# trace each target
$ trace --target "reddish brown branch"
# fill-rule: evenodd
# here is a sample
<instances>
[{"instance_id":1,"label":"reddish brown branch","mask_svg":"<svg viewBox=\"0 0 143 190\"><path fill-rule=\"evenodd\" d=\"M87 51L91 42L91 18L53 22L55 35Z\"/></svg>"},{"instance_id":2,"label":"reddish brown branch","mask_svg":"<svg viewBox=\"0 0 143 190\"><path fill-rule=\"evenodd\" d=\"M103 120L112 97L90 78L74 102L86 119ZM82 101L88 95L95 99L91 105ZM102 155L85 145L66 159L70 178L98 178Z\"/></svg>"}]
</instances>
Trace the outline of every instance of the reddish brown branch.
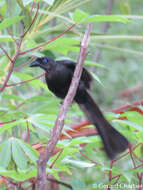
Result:
<instances>
[{"instance_id":1,"label":"reddish brown branch","mask_svg":"<svg viewBox=\"0 0 143 190\"><path fill-rule=\"evenodd\" d=\"M143 177L143 173L140 174L139 182L139 186L138 190L142 190L143 189L143 185L142 181Z\"/></svg>"},{"instance_id":2,"label":"reddish brown branch","mask_svg":"<svg viewBox=\"0 0 143 190\"><path fill-rule=\"evenodd\" d=\"M98 163L91 159L87 156L81 151L79 151L81 155L87 159L92 163L96 165L102 165Z\"/></svg>"},{"instance_id":3,"label":"reddish brown branch","mask_svg":"<svg viewBox=\"0 0 143 190\"><path fill-rule=\"evenodd\" d=\"M117 108L115 109L109 110L109 112L118 113L122 113L129 110L131 108L135 106L142 105L143 105L143 100L138 100L140 101L136 101L125 105Z\"/></svg>"},{"instance_id":4,"label":"reddish brown branch","mask_svg":"<svg viewBox=\"0 0 143 190\"><path fill-rule=\"evenodd\" d=\"M13 69L13 71L17 71L23 67L29 64L35 57L36 56L32 56L27 62Z\"/></svg>"},{"instance_id":5,"label":"reddish brown branch","mask_svg":"<svg viewBox=\"0 0 143 190\"><path fill-rule=\"evenodd\" d=\"M15 55L13 59L11 59L5 50L0 46L0 47L3 51L7 57L8 57L11 62L10 68L9 69L8 74L5 79L3 84L0 89L0 92L2 92L5 88L6 87L14 86L19 84L23 84L28 82L32 80L25 81L23 81L19 83L15 83L10 85L7 85L7 81L8 82L11 75L14 70L14 65L16 60L18 56L26 53L40 48L47 44L48 44L57 39L72 29L75 25L76 24L74 24L66 30L60 34L56 37L49 41L44 43L39 46L28 50L24 52L20 52L20 49L22 41L24 37L30 29L35 21L36 18L38 13L39 8L39 4L38 2L36 14L35 15L32 21L32 22L28 28L21 37L17 43L17 50ZM35 79L31 79L33 80Z\"/></svg>"},{"instance_id":6,"label":"reddish brown branch","mask_svg":"<svg viewBox=\"0 0 143 190\"><path fill-rule=\"evenodd\" d=\"M35 5L35 1L33 1L30 11L30 15L31 14Z\"/></svg>"},{"instance_id":7,"label":"reddish brown branch","mask_svg":"<svg viewBox=\"0 0 143 190\"><path fill-rule=\"evenodd\" d=\"M52 42L53 41L54 41L63 35L71 30L75 25L74 23L72 26L71 26L67 29L61 33L57 36L50 40L50 41L42 43L42 44L34 48L29 49L20 53L20 55L22 55L35 50L40 48Z\"/></svg>"},{"instance_id":8,"label":"reddish brown branch","mask_svg":"<svg viewBox=\"0 0 143 190\"><path fill-rule=\"evenodd\" d=\"M136 165L132 152L133 152L132 147L133 146L129 146L129 148L130 156L134 166L135 169ZM139 180L140 180L140 177L138 172L137 174L136 174Z\"/></svg>"},{"instance_id":9,"label":"reddish brown branch","mask_svg":"<svg viewBox=\"0 0 143 190\"><path fill-rule=\"evenodd\" d=\"M142 163L137 166L133 168L136 169L143 166L143 163Z\"/></svg>"},{"instance_id":10,"label":"reddish brown branch","mask_svg":"<svg viewBox=\"0 0 143 190\"><path fill-rule=\"evenodd\" d=\"M37 163L38 163L38 174L37 178L38 180L38 184L37 189L40 190L46 190L46 185L47 181L46 176L46 164L52 154L57 143L60 137L64 124L64 120L67 112L70 105L71 104L76 92L82 71L82 67L87 51L89 40L89 36L91 28L91 25L89 24L86 31L82 41L81 46L80 53L78 58L78 62L76 66L73 78L68 92L66 97L65 98L61 107L60 110L59 114L55 123L55 125L51 132L50 138L47 146L42 154L41 154Z\"/></svg>"},{"instance_id":11,"label":"reddish brown branch","mask_svg":"<svg viewBox=\"0 0 143 190\"><path fill-rule=\"evenodd\" d=\"M0 47L3 51L7 57L8 57L11 62L11 64L7 75L2 86L1 85L0 92L2 92L5 88L6 86L7 88L7 82L8 82L11 75L14 69L14 65L18 56L20 55L20 50L23 38L24 38L27 33L30 29L34 22L37 16L39 7L39 2L37 5L37 10L35 15L32 21L32 22L26 31L22 34L20 39L17 41L15 41L15 42L17 46L17 50L15 54L13 59L11 59L5 50L0 46Z\"/></svg>"},{"instance_id":12,"label":"reddish brown branch","mask_svg":"<svg viewBox=\"0 0 143 190\"><path fill-rule=\"evenodd\" d=\"M28 33L35 21L37 17L39 9L39 1L37 4L37 9L34 17L30 25L27 29L21 36L21 38L24 38L27 33Z\"/></svg>"},{"instance_id":13,"label":"reddish brown branch","mask_svg":"<svg viewBox=\"0 0 143 190\"><path fill-rule=\"evenodd\" d=\"M20 39L18 44L19 44L15 55L13 59L11 60L11 64L9 69L8 74L6 77L4 82L1 88L0 87L0 92L2 92L6 86L9 79L13 71L14 65L17 58L19 56L21 44L22 42L22 40Z\"/></svg>"},{"instance_id":14,"label":"reddish brown branch","mask_svg":"<svg viewBox=\"0 0 143 190\"><path fill-rule=\"evenodd\" d=\"M12 63L13 60L11 58L2 46L0 44L0 47L3 52L8 58Z\"/></svg>"},{"instance_id":15,"label":"reddish brown branch","mask_svg":"<svg viewBox=\"0 0 143 190\"><path fill-rule=\"evenodd\" d=\"M49 168L53 168L53 167L55 163L58 159L62 153L63 151L63 150L62 148L58 155Z\"/></svg>"},{"instance_id":16,"label":"reddish brown branch","mask_svg":"<svg viewBox=\"0 0 143 190\"><path fill-rule=\"evenodd\" d=\"M9 121L3 122L2 123L1 121L0 126L3 126L5 124L11 123L16 121L16 119L14 119Z\"/></svg>"},{"instance_id":17,"label":"reddish brown branch","mask_svg":"<svg viewBox=\"0 0 143 190\"><path fill-rule=\"evenodd\" d=\"M119 174L117 175L113 177L112 176L112 180L120 177L121 176L123 175L121 174ZM143 166L143 163L142 163L137 166L132 169L138 169L138 168Z\"/></svg>"},{"instance_id":18,"label":"reddish brown branch","mask_svg":"<svg viewBox=\"0 0 143 190\"><path fill-rule=\"evenodd\" d=\"M137 84L133 86L128 88L121 91L120 92L119 94L121 97L128 98L128 99L132 97L132 95L134 95L138 93L142 90L142 86L141 82L138 82Z\"/></svg>"},{"instance_id":19,"label":"reddish brown branch","mask_svg":"<svg viewBox=\"0 0 143 190\"><path fill-rule=\"evenodd\" d=\"M112 170L114 162L114 161L113 159L110 163L110 168L108 178L109 176L109 181L112 181Z\"/></svg>"},{"instance_id":20,"label":"reddish brown branch","mask_svg":"<svg viewBox=\"0 0 143 190\"><path fill-rule=\"evenodd\" d=\"M58 180L51 178L48 177L47 180L49 180L51 182L56 183L60 185L62 185L68 188L69 189L73 190L72 186L68 184ZM51 188L47 190L53 190Z\"/></svg>"},{"instance_id":21,"label":"reddish brown branch","mask_svg":"<svg viewBox=\"0 0 143 190\"><path fill-rule=\"evenodd\" d=\"M16 46L18 46L17 40L15 39L12 33L8 28L7 31L9 35L10 35L14 42L15 42Z\"/></svg>"},{"instance_id":22,"label":"reddish brown branch","mask_svg":"<svg viewBox=\"0 0 143 190\"><path fill-rule=\"evenodd\" d=\"M135 161L132 154L132 146L129 146L129 151L131 158L131 159L133 163L134 167L136 167Z\"/></svg>"},{"instance_id":23,"label":"reddish brown branch","mask_svg":"<svg viewBox=\"0 0 143 190\"><path fill-rule=\"evenodd\" d=\"M23 84L27 83L39 78L43 77L45 74L46 73L42 73L42 74L38 76L28 80L16 83L11 84L7 84L6 87L9 87Z\"/></svg>"}]
</instances>

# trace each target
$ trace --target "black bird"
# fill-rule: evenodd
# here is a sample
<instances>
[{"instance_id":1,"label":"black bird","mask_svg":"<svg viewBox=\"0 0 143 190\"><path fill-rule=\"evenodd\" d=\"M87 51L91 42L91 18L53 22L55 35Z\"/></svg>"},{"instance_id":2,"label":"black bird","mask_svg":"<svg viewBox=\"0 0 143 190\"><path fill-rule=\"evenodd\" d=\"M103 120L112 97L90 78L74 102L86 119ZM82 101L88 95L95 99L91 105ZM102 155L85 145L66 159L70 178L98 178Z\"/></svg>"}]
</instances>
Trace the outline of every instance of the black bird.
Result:
<instances>
[{"instance_id":1,"label":"black bird","mask_svg":"<svg viewBox=\"0 0 143 190\"><path fill-rule=\"evenodd\" d=\"M88 71L84 68L83 69L79 84L74 100L79 106L80 108L86 115L91 124L95 125L98 131L98 132L102 139L106 153L110 159L114 159L118 153L120 153L124 151L128 148L129 144L128 140L114 128L111 125L105 118L97 105L90 95L88 91L90 89L90 85L92 81L92 77ZM67 93L72 79L76 64L75 62L68 60L55 61L55 60L50 57L41 57L43 58L38 58L33 62L32 62L30 66L33 67L39 67L45 70L46 74L45 75L46 82L49 89L50 90L58 97L62 99L64 99Z\"/></svg>"}]
</instances>

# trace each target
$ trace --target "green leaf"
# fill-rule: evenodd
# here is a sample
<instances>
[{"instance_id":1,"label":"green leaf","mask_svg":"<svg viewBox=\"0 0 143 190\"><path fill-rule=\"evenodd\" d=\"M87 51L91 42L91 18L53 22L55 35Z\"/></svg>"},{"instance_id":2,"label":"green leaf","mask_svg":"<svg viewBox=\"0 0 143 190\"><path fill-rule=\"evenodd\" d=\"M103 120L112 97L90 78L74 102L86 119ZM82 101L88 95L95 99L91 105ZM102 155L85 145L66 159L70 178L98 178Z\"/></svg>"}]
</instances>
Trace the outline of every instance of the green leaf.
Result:
<instances>
[{"instance_id":1,"label":"green leaf","mask_svg":"<svg viewBox=\"0 0 143 190\"><path fill-rule=\"evenodd\" d=\"M79 148L65 147L62 152L62 153L56 162L57 166L59 163L59 161L61 165L61 159L63 164L64 162L65 164L65 159L70 156L72 157L76 152L79 152ZM55 155L55 156L51 158L52 163L55 159L56 159L57 155Z\"/></svg>"},{"instance_id":2,"label":"green leaf","mask_svg":"<svg viewBox=\"0 0 143 190\"><path fill-rule=\"evenodd\" d=\"M141 141L140 145L136 147L136 149L134 150L134 154L135 153L137 157L142 158L143 154L143 145L142 141L143 137L140 141ZM142 137L142 133L138 133L141 134Z\"/></svg>"},{"instance_id":3,"label":"green leaf","mask_svg":"<svg viewBox=\"0 0 143 190\"><path fill-rule=\"evenodd\" d=\"M39 154L38 153L33 147L26 143L21 140L17 139L18 142L20 146L23 150L25 152L25 156L26 154L28 158L29 156L29 160L30 158L34 163L35 161L35 164L38 159Z\"/></svg>"},{"instance_id":4,"label":"green leaf","mask_svg":"<svg viewBox=\"0 0 143 190\"><path fill-rule=\"evenodd\" d=\"M11 99L19 101L17 100L21 101L24 101L24 99L19 96L13 95L15 94L9 94L3 93L2 97L3 95L3 99Z\"/></svg>"},{"instance_id":5,"label":"green leaf","mask_svg":"<svg viewBox=\"0 0 143 190\"><path fill-rule=\"evenodd\" d=\"M120 7L122 14L127 15L131 15L131 10L130 3L126 1L121 1Z\"/></svg>"},{"instance_id":6,"label":"green leaf","mask_svg":"<svg viewBox=\"0 0 143 190\"><path fill-rule=\"evenodd\" d=\"M120 120L114 120L114 121L124 125L127 125L133 128L143 132L143 128L142 125L139 125L130 121Z\"/></svg>"},{"instance_id":7,"label":"green leaf","mask_svg":"<svg viewBox=\"0 0 143 190\"><path fill-rule=\"evenodd\" d=\"M25 41L26 39L27 41L25 48L26 49L22 49L24 50L36 47L37 45L37 44L34 39L31 38L30 40L28 37L25 37ZM29 51L29 53L30 53L30 52Z\"/></svg>"},{"instance_id":8,"label":"green leaf","mask_svg":"<svg viewBox=\"0 0 143 190\"><path fill-rule=\"evenodd\" d=\"M22 119L17 121L16 121L6 124L5 124L1 127L0 128L0 132L4 132L4 131L9 129L15 126L20 123L23 123L25 121Z\"/></svg>"},{"instance_id":9,"label":"green leaf","mask_svg":"<svg viewBox=\"0 0 143 190\"><path fill-rule=\"evenodd\" d=\"M31 115L28 119L28 121L35 125L37 127L41 129L47 131L45 132L49 132L50 128L54 125L56 119L56 115L39 114L33 114L35 115Z\"/></svg>"},{"instance_id":10,"label":"green leaf","mask_svg":"<svg viewBox=\"0 0 143 190\"><path fill-rule=\"evenodd\" d=\"M11 142L12 141L8 140L2 144L2 150L0 152L0 166L4 168L7 168L11 159Z\"/></svg>"},{"instance_id":11,"label":"green leaf","mask_svg":"<svg viewBox=\"0 0 143 190\"><path fill-rule=\"evenodd\" d=\"M126 18L121 16L115 15L91 15L93 16L89 16L81 20L81 23L96 22L124 22L125 23L130 21Z\"/></svg>"},{"instance_id":12,"label":"green leaf","mask_svg":"<svg viewBox=\"0 0 143 190\"><path fill-rule=\"evenodd\" d=\"M129 171L128 170L126 171L123 170L122 173L123 177L130 183L133 177L133 174Z\"/></svg>"},{"instance_id":13,"label":"green leaf","mask_svg":"<svg viewBox=\"0 0 143 190\"><path fill-rule=\"evenodd\" d=\"M49 91L46 85L47 84L45 84L41 81L38 79L34 79L36 80L31 81L25 84L30 84L36 88L40 88L41 87L48 91ZM34 77L31 77L31 75L23 73L15 73L14 75L18 77L22 80L24 81L29 80L30 80Z\"/></svg>"},{"instance_id":14,"label":"green leaf","mask_svg":"<svg viewBox=\"0 0 143 190\"><path fill-rule=\"evenodd\" d=\"M23 0L16 0L19 6L22 10L22 13L20 14L24 15L24 17L23 22L26 27L29 27L30 23L31 25L32 20L30 12L24 5L23 2Z\"/></svg>"},{"instance_id":15,"label":"green leaf","mask_svg":"<svg viewBox=\"0 0 143 190\"><path fill-rule=\"evenodd\" d=\"M52 6L55 0L44 0L45 2L51 6Z\"/></svg>"},{"instance_id":16,"label":"green leaf","mask_svg":"<svg viewBox=\"0 0 143 190\"><path fill-rule=\"evenodd\" d=\"M143 115L135 111L128 111L120 115L122 116L125 117L123 116L127 117L127 119L137 124L142 125L143 123Z\"/></svg>"},{"instance_id":17,"label":"green leaf","mask_svg":"<svg viewBox=\"0 0 143 190\"><path fill-rule=\"evenodd\" d=\"M23 0L23 5L25 6L33 2L33 0Z\"/></svg>"},{"instance_id":18,"label":"green leaf","mask_svg":"<svg viewBox=\"0 0 143 190\"><path fill-rule=\"evenodd\" d=\"M0 42L13 42L13 40L10 36L6 35L2 35L1 33L0 38Z\"/></svg>"},{"instance_id":19,"label":"green leaf","mask_svg":"<svg viewBox=\"0 0 143 190\"><path fill-rule=\"evenodd\" d=\"M84 137L80 137L78 138L73 139L70 141L70 145L73 146L74 145L78 145L84 143L90 143L90 141L91 143L90 138Z\"/></svg>"},{"instance_id":20,"label":"green leaf","mask_svg":"<svg viewBox=\"0 0 143 190\"><path fill-rule=\"evenodd\" d=\"M0 168L0 175L6 176L11 178L17 181L24 181L36 176L37 174L37 170L35 169L31 171L31 170L27 172L26 170L26 172L24 171L19 170L21 171L17 170L19 171L12 170L8 170L10 171L6 170L2 169L4 168Z\"/></svg>"},{"instance_id":21,"label":"green leaf","mask_svg":"<svg viewBox=\"0 0 143 190\"><path fill-rule=\"evenodd\" d=\"M3 1L0 0L0 14L4 17L7 10L7 2L3 0Z\"/></svg>"},{"instance_id":22,"label":"green leaf","mask_svg":"<svg viewBox=\"0 0 143 190\"><path fill-rule=\"evenodd\" d=\"M56 48L56 51L64 54L65 56L68 52L69 51L75 51L75 52L79 51L79 42L80 44L79 40L73 38L63 37L64 38L59 38L51 43L43 47L43 48L47 50L47 49L51 50L55 50Z\"/></svg>"},{"instance_id":23,"label":"green leaf","mask_svg":"<svg viewBox=\"0 0 143 190\"><path fill-rule=\"evenodd\" d=\"M77 9L76 9L73 15L73 19L75 23L79 24L83 19L89 16L89 14L82 11L83 10Z\"/></svg>"},{"instance_id":24,"label":"green leaf","mask_svg":"<svg viewBox=\"0 0 143 190\"><path fill-rule=\"evenodd\" d=\"M91 73L91 74L96 81L103 86L105 86L103 84L97 75L92 72Z\"/></svg>"},{"instance_id":25,"label":"green leaf","mask_svg":"<svg viewBox=\"0 0 143 190\"><path fill-rule=\"evenodd\" d=\"M87 65L94 66L102 68L106 68L104 65L96 63L97 62L89 61L85 61L84 64Z\"/></svg>"},{"instance_id":26,"label":"green leaf","mask_svg":"<svg viewBox=\"0 0 143 190\"><path fill-rule=\"evenodd\" d=\"M43 57L46 56L42 53L35 51L31 51L33 52L29 52L28 51L27 56L32 57L30 56Z\"/></svg>"},{"instance_id":27,"label":"green leaf","mask_svg":"<svg viewBox=\"0 0 143 190\"><path fill-rule=\"evenodd\" d=\"M44 101L48 102L48 96L46 95L38 95L40 96L37 95L26 99L27 102L29 103L35 101L41 102L39 101L44 102L42 101L46 102ZM55 105L57 104L56 102ZM50 100L50 102L51 102L51 101Z\"/></svg>"},{"instance_id":28,"label":"green leaf","mask_svg":"<svg viewBox=\"0 0 143 190\"><path fill-rule=\"evenodd\" d=\"M16 16L14 17L5 19L4 21L0 23L0 30L1 30L10 26L13 24L18 22L24 18L23 16Z\"/></svg>"},{"instance_id":29,"label":"green leaf","mask_svg":"<svg viewBox=\"0 0 143 190\"><path fill-rule=\"evenodd\" d=\"M19 144L17 139L13 138L11 139L12 143L12 157L18 168L22 170L26 170L27 168L27 161L28 161L27 157L26 157L24 152Z\"/></svg>"},{"instance_id":30,"label":"green leaf","mask_svg":"<svg viewBox=\"0 0 143 190\"><path fill-rule=\"evenodd\" d=\"M65 160L64 158L64 162L67 163L71 164L80 168L87 168L92 167L96 164L91 163L78 160L71 160L66 158Z\"/></svg>"}]
</instances>

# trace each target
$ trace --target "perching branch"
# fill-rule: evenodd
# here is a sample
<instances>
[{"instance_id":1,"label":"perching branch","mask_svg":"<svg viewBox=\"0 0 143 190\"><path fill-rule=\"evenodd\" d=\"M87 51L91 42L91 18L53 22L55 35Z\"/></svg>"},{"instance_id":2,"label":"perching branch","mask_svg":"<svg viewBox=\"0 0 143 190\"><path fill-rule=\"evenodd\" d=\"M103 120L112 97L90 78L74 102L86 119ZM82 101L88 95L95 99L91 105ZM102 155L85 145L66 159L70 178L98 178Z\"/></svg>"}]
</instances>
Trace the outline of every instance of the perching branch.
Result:
<instances>
[{"instance_id":1,"label":"perching branch","mask_svg":"<svg viewBox=\"0 0 143 190\"><path fill-rule=\"evenodd\" d=\"M87 55L88 44L89 42L89 37L91 28L91 24L88 24L88 26L85 32L81 45L80 52L75 70L70 87L66 97L65 98L61 107L60 110L59 114L55 123L55 125L51 132L50 138L47 146L42 154L41 154L37 163L38 163L38 174L37 178L38 180L37 189L40 190L46 190L47 179L46 176L46 165L51 156L58 141L60 137L64 124L65 117L69 107L71 104L74 97L75 96L79 81L81 76L83 63L86 55Z\"/></svg>"}]
</instances>

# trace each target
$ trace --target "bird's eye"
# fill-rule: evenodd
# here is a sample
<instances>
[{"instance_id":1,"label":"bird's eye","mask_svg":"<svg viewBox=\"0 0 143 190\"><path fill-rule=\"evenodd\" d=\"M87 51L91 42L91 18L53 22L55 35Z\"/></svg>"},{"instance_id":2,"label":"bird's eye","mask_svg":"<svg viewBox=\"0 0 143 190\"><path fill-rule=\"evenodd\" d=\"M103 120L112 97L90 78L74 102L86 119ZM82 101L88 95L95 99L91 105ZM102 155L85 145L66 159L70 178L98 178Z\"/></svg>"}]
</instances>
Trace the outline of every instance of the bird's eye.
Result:
<instances>
[{"instance_id":1,"label":"bird's eye","mask_svg":"<svg viewBox=\"0 0 143 190\"><path fill-rule=\"evenodd\" d=\"M47 64L48 60L47 58L43 58L43 61L42 59L43 64Z\"/></svg>"}]
</instances>

